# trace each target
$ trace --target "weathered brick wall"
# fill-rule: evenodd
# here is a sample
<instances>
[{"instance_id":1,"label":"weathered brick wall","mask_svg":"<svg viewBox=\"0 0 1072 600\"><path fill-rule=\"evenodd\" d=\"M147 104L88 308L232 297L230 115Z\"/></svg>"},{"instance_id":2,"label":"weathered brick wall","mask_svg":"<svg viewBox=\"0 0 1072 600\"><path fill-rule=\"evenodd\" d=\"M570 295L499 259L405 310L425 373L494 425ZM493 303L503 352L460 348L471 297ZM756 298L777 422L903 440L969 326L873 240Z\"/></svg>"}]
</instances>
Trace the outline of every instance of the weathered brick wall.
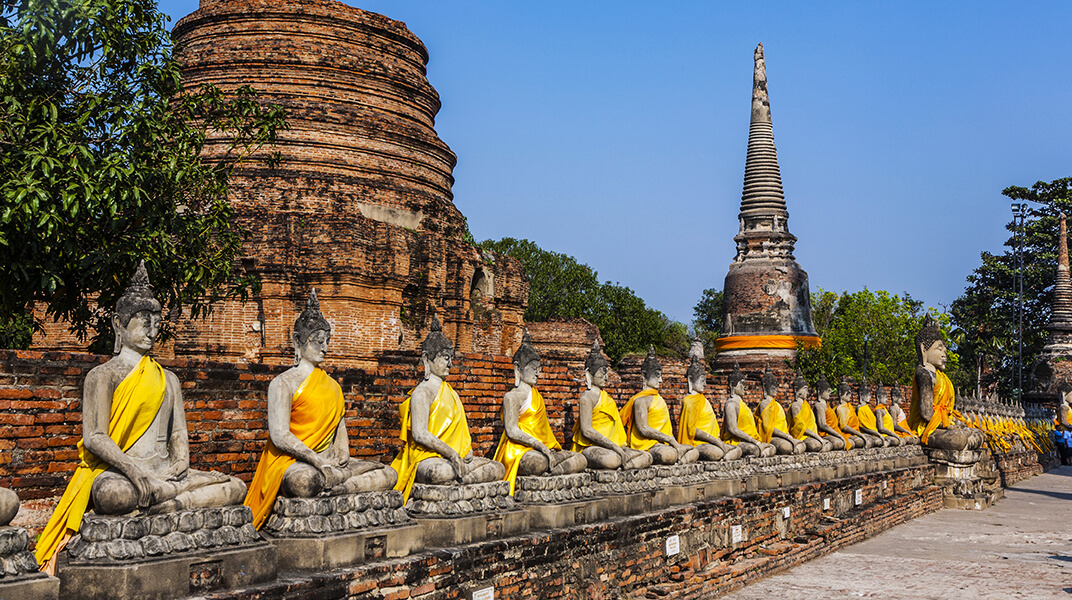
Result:
<instances>
[{"instance_id":1,"label":"weathered brick wall","mask_svg":"<svg viewBox=\"0 0 1072 600\"><path fill-rule=\"evenodd\" d=\"M1006 453L991 453L996 467L1001 477L1001 483L1005 488L1034 476L1041 474L1060 465L1060 458L1056 452L1040 453L1033 449L1016 450Z\"/></svg>"},{"instance_id":2,"label":"weathered brick wall","mask_svg":"<svg viewBox=\"0 0 1072 600\"><path fill-rule=\"evenodd\" d=\"M688 600L713 597L861 540L941 507L941 491L925 484L933 475L933 468L925 466L702 502L605 522L551 531L535 531L525 535L444 550L431 550L416 555L313 576L298 577L248 590L210 595L213 600L342 600L403 599L440 600L466 598L466 592L493 584L497 600L567 599L571 600L634 599L663 597ZM667 557L666 542L670 535L679 535L681 553ZM733 544L731 531L738 524L744 540ZM855 490L862 490L862 505L854 505ZM831 499L831 510L823 511L823 499ZM789 520L783 517L784 508L791 510Z\"/></svg>"}]
</instances>

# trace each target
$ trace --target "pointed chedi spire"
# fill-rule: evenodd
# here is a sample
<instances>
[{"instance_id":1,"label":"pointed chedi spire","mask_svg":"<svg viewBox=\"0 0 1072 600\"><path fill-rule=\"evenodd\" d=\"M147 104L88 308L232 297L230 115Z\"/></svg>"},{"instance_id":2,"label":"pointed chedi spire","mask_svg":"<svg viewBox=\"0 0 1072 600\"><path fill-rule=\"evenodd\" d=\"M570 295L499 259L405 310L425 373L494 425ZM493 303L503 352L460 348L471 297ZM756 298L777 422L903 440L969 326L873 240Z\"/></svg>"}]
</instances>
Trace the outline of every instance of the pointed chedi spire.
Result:
<instances>
[{"instance_id":1,"label":"pointed chedi spire","mask_svg":"<svg viewBox=\"0 0 1072 600\"><path fill-rule=\"evenodd\" d=\"M749 137L740 216L743 231L747 220L756 217L777 217L783 228L788 217L773 134L771 114L767 83L763 45L759 43L753 56L755 60Z\"/></svg>"},{"instance_id":2,"label":"pointed chedi spire","mask_svg":"<svg viewBox=\"0 0 1072 600\"><path fill-rule=\"evenodd\" d=\"M1072 327L1072 280L1070 276L1067 242L1066 216L1062 213L1060 217L1057 276L1054 290L1051 317L1047 328L1052 330L1056 328L1064 330Z\"/></svg>"}]
</instances>

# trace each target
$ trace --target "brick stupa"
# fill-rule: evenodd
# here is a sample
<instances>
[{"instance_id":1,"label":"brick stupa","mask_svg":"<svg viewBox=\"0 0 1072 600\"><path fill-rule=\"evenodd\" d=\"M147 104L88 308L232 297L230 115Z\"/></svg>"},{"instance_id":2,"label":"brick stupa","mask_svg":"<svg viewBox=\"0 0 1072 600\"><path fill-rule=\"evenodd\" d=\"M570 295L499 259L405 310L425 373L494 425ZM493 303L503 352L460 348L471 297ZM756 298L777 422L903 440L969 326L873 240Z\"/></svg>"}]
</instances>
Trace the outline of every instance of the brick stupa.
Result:
<instances>
[{"instance_id":1,"label":"brick stupa","mask_svg":"<svg viewBox=\"0 0 1072 600\"><path fill-rule=\"evenodd\" d=\"M1031 369L1030 393L1026 394L1025 399L1031 402L1057 402L1061 385L1072 384L1072 280L1070 276L1067 240L1066 217L1062 212L1059 223L1058 263L1052 301L1050 320L1047 325L1048 335L1046 344Z\"/></svg>"},{"instance_id":2,"label":"brick stupa","mask_svg":"<svg viewBox=\"0 0 1072 600\"><path fill-rule=\"evenodd\" d=\"M786 360L795 357L798 341L812 347L820 343L811 320L810 294L807 273L796 263L793 253L796 237L788 231L788 217L773 134L763 50L762 43L756 49L750 128L741 207L739 215L740 229L735 238L737 253L725 279L723 329L716 343L717 354L712 362L718 371L729 370L736 361L746 370L761 369L768 361L775 370L785 370Z\"/></svg>"}]
</instances>

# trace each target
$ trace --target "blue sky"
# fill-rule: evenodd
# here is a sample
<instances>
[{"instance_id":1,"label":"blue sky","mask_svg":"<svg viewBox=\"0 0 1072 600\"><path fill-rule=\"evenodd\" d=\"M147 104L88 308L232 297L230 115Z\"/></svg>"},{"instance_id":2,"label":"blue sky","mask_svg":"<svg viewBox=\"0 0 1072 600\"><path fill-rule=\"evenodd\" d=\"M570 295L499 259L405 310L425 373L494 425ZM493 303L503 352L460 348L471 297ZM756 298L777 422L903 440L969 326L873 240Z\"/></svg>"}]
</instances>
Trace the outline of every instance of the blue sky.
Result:
<instances>
[{"instance_id":1,"label":"blue sky","mask_svg":"<svg viewBox=\"0 0 1072 600\"><path fill-rule=\"evenodd\" d=\"M864 287L908 293L932 306L948 305L960 294L982 251L1000 251L1011 212L1002 188L1072 175L1072 2L723 2L545 1L541 2L372 0L352 4L405 22L430 50L428 77L443 99L436 131L458 156L454 198L477 238L528 237L544 248L572 255L607 279L630 287L651 306L687 323L704 288L721 288L734 251L749 120L753 48L764 42L775 137L798 262L809 274L812 290L855 291ZM196 9L197 1L164 1L160 7L175 20Z\"/></svg>"}]
</instances>

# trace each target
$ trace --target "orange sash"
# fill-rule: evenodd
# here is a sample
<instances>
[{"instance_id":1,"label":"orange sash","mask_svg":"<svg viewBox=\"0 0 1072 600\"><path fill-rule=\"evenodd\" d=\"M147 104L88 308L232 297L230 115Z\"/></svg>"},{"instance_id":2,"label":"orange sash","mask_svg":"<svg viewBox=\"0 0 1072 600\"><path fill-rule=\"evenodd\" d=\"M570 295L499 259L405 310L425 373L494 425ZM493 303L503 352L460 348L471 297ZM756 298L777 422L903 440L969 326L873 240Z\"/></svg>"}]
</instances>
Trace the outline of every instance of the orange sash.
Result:
<instances>
[{"instance_id":1,"label":"orange sash","mask_svg":"<svg viewBox=\"0 0 1072 600\"><path fill-rule=\"evenodd\" d=\"M814 413L806 400L801 402L801 408L794 419L790 431L790 435L798 440L803 440L808 437L805 431L810 430L814 433L818 433L818 429L816 423Z\"/></svg>"},{"instance_id":2,"label":"orange sash","mask_svg":"<svg viewBox=\"0 0 1072 600\"><path fill-rule=\"evenodd\" d=\"M760 435L752 412L743 399L738 402L739 406L737 424L737 429L755 439L759 440ZM738 445L743 440L734 436L730 433L728 428L724 427L722 431L722 440L727 443L734 445Z\"/></svg>"},{"instance_id":3,"label":"orange sash","mask_svg":"<svg viewBox=\"0 0 1072 600\"><path fill-rule=\"evenodd\" d=\"M643 437L638 430L634 421L634 413L633 409L634 403L637 399L649 396L653 396L648 409L648 426L669 436L673 436L669 410L664 400L659 394L657 390L649 388L642 391L631 398L621 410L621 421L628 434L629 448L647 451L661 442L655 439Z\"/></svg>"},{"instance_id":4,"label":"orange sash","mask_svg":"<svg viewBox=\"0 0 1072 600\"><path fill-rule=\"evenodd\" d=\"M770 443L773 438L773 433L775 429L783 432L788 433L788 425L784 409L777 401L772 399L766 407L761 412L759 425L760 441L766 443Z\"/></svg>"},{"instance_id":5,"label":"orange sash","mask_svg":"<svg viewBox=\"0 0 1072 600\"><path fill-rule=\"evenodd\" d=\"M960 415L954 410L955 392L952 384L948 377L940 370L936 370L933 391L933 415L929 421L924 422L921 414L918 384L914 377L913 391L908 420L910 430L914 432L920 439L922 443L926 444L930 434L940 427L947 428L951 425L951 417Z\"/></svg>"},{"instance_id":6,"label":"orange sash","mask_svg":"<svg viewBox=\"0 0 1072 600\"><path fill-rule=\"evenodd\" d=\"M607 438L611 443L620 446L626 443L627 438L617 406L614 401L605 390L601 390L600 398L593 410L592 417L592 425L595 431ZM583 436L578 419L574 424L571 449L575 452L580 452L594 444Z\"/></svg>"},{"instance_id":7,"label":"orange sash","mask_svg":"<svg viewBox=\"0 0 1072 600\"><path fill-rule=\"evenodd\" d=\"M550 449L559 450L561 446L552 432L547 415L544 401L537 389L532 387L529 401L518 414L518 426L521 431L537 439ZM533 448L514 441L508 437L504 431L493 460L503 463L506 468L506 474L505 479L510 482L510 490L513 495L518 470L522 456Z\"/></svg>"},{"instance_id":8,"label":"orange sash","mask_svg":"<svg viewBox=\"0 0 1072 600\"><path fill-rule=\"evenodd\" d=\"M449 446L463 458L472 453L471 438L463 405L458 395L447 382L443 381L432 404L429 408L428 423L428 430ZM398 480L394 489L402 492L407 502L415 481L417 465L426 458L443 457L436 452L420 445L410 437L412 424L410 411L411 391L410 396L400 404L400 436L403 446L391 466L398 474Z\"/></svg>"},{"instance_id":9,"label":"orange sash","mask_svg":"<svg viewBox=\"0 0 1072 600\"><path fill-rule=\"evenodd\" d=\"M853 445L852 441L849 439L850 435L842 432L839 419L835 410L827 406L825 413L826 423L838 433L845 441L847 450L852 449Z\"/></svg>"},{"instance_id":10,"label":"orange sash","mask_svg":"<svg viewBox=\"0 0 1072 600\"><path fill-rule=\"evenodd\" d=\"M702 431L717 439L721 436L717 419L710 403L702 393L687 395L682 402L682 409L677 438L679 443L695 446L706 442L696 439L696 431Z\"/></svg>"}]
</instances>

